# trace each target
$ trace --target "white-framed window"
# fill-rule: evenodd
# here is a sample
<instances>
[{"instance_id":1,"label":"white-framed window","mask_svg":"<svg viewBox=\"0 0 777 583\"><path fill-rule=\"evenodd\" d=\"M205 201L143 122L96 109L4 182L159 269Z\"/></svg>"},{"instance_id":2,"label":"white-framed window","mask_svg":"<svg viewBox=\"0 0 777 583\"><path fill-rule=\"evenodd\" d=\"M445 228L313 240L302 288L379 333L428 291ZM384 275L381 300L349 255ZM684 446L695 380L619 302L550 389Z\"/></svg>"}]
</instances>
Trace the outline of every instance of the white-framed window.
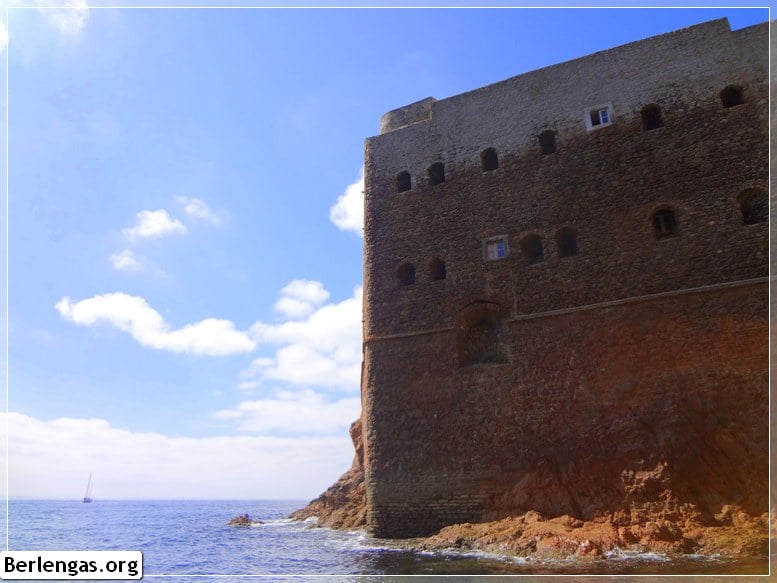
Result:
<instances>
[{"instance_id":1,"label":"white-framed window","mask_svg":"<svg viewBox=\"0 0 777 583\"><path fill-rule=\"evenodd\" d=\"M601 104L587 109L585 113L585 122L588 130L597 129L612 124L614 120L612 103L605 104Z\"/></svg>"},{"instance_id":2,"label":"white-framed window","mask_svg":"<svg viewBox=\"0 0 777 583\"><path fill-rule=\"evenodd\" d=\"M506 258L509 254L507 239L507 236L503 235L504 236L492 237L484 241L484 256L487 261L492 261Z\"/></svg>"}]
</instances>

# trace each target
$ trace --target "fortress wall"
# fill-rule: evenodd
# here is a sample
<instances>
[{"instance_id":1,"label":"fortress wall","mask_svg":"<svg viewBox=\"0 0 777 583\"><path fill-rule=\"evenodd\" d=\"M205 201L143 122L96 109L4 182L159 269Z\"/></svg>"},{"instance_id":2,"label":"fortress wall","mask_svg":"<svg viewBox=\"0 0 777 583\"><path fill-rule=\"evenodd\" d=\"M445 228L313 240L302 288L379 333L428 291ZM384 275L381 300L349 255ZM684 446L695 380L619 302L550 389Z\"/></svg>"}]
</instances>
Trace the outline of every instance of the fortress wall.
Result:
<instances>
[{"instance_id":1,"label":"fortress wall","mask_svg":"<svg viewBox=\"0 0 777 583\"><path fill-rule=\"evenodd\" d=\"M730 83L750 84L765 77L768 65L768 39L766 25L732 33L726 19L721 19L625 45L527 73L459 95L431 103L430 121L397 127L369 140L376 164L391 176L404 169L410 171L414 178L422 177L430 164L440 159L452 173L476 158L483 148L491 146L503 153L518 153L535 146L538 133L545 129L554 129L561 137L585 132L585 109L603 103L612 102L616 119L628 120L638 115L643 106L653 102L667 107L680 88L687 102L704 101ZM401 119L401 110L395 110L391 115ZM417 109L417 103L407 107Z\"/></svg>"},{"instance_id":2,"label":"fortress wall","mask_svg":"<svg viewBox=\"0 0 777 583\"><path fill-rule=\"evenodd\" d=\"M756 514L765 511L767 439L768 223L744 224L738 197L747 188L768 188L768 108L766 24L731 33L725 21L715 21L537 71L442 101L425 100L383 118L385 134L367 140L365 151L365 234L363 424L369 526L376 535L398 537L427 534L449 523L495 518L529 509L588 518L606 512L628 513L665 491L711 515L723 504L739 504ZM498 349L488 365L469 358L470 344L482 341L469 327L480 318L491 319ZM599 99L613 102L616 123L588 132L582 111ZM671 208L677 220L677 236L657 240L652 215L659 208ZM645 132L638 111L648 102L661 105L664 127ZM520 243L529 233L542 237L545 260L531 264ZM562 258L556 236L563 226L576 231L578 254ZM495 261L484 260L484 241L505 235L509 256ZM723 109L719 91L731 83L742 85L746 103ZM550 124L557 133L557 152L542 155L535 135ZM636 493L631 478L642 471L658 475L657 491ZM438 159L446 163L446 182L431 187L426 181L426 168ZM478 155L486 146L498 149L499 168L483 173ZM397 193L393 181L400 169L412 172L412 189ZM399 285L398 268L406 262L416 267L414 284ZM432 281L428 263L437 257L446 263L446 279Z\"/></svg>"},{"instance_id":3,"label":"fortress wall","mask_svg":"<svg viewBox=\"0 0 777 583\"><path fill-rule=\"evenodd\" d=\"M509 327L509 364L459 367L455 359L456 330L367 343L367 357L374 367L366 381L365 419L371 445L366 480L370 501L368 520L376 536L425 536L449 523L496 518L533 509L554 517L565 513L584 519L627 506L628 473L647 471L666 463L666 480L676 494L711 515L733 500L755 514L767 511L767 365L768 359L767 284L763 282L718 290L676 295L592 310L513 321Z\"/></svg>"},{"instance_id":4,"label":"fortress wall","mask_svg":"<svg viewBox=\"0 0 777 583\"><path fill-rule=\"evenodd\" d=\"M664 109L664 127L646 133L639 120L617 121L614 125L560 142L556 153L544 155L537 151L501 156L498 170L483 173L478 165L471 165L442 184L419 191L393 192L392 187L368 174L365 237L365 338L452 325L457 312L468 302L480 299L498 301L516 315L761 276L767 274L768 224L744 225L737 197L746 187L768 188L768 126L763 118L767 86L753 86L748 103L724 110L715 94L696 107L677 97L674 108ZM679 236L656 241L651 216L663 204L677 213ZM483 240L494 235L508 236L509 258L497 261L483 261ZM542 236L545 261L530 265L521 249L520 240L530 232ZM555 234L561 227L571 227L577 232L578 256L560 258ZM416 285L399 287L396 271L405 261L416 265ZM447 276L444 281L430 281L429 262L436 257L446 262Z\"/></svg>"}]
</instances>

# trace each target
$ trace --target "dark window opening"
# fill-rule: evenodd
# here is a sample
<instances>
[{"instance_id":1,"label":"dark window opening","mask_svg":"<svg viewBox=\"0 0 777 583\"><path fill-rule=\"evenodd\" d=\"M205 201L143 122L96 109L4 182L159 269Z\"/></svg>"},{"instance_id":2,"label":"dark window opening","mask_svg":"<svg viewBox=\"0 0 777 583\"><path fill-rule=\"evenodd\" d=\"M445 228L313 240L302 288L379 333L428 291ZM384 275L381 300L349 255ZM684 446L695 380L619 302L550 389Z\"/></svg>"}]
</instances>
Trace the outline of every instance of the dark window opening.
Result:
<instances>
[{"instance_id":1,"label":"dark window opening","mask_svg":"<svg viewBox=\"0 0 777 583\"><path fill-rule=\"evenodd\" d=\"M432 281L445 280L447 275L445 263L439 259L434 259L430 264L430 277Z\"/></svg>"},{"instance_id":2,"label":"dark window opening","mask_svg":"<svg viewBox=\"0 0 777 583\"><path fill-rule=\"evenodd\" d=\"M759 189L749 189L742 192L738 198L744 224L755 224L769 221L768 220L769 205L767 193Z\"/></svg>"},{"instance_id":3,"label":"dark window opening","mask_svg":"<svg viewBox=\"0 0 777 583\"><path fill-rule=\"evenodd\" d=\"M521 241L521 247L524 254L528 260L529 264L533 264L541 262L544 260L544 254L542 240L540 236L534 234L524 237Z\"/></svg>"},{"instance_id":4,"label":"dark window opening","mask_svg":"<svg viewBox=\"0 0 777 583\"><path fill-rule=\"evenodd\" d=\"M742 88L739 86L729 85L720 92L720 97L722 105L725 108L733 107L744 103L744 97Z\"/></svg>"},{"instance_id":5,"label":"dark window opening","mask_svg":"<svg viewBox=\"0 0 777 583\"><path fill-rule=\"evenodd\" d=\"M541 150L543 154L551 154L556 152L555 132L551 130L547 130L540 133L538 137Z\"/></svg>"},{"instance_id":6,"label":"dark window opening","mask_svg":"<svg viewBox=\"0 0 777 583\"><path fill-rule=\"evenodd\" d=\"M578 253L576 234L573 229L564 227L557 232L557 243L560 257L576 256Z\"/></svg>"},{"instance_id":7,"label":"dark window opening","mask_svg":"<svg viewBox=\"0 0 777 583\"><path fill-rule=\"evenodd\" d=\"M663 127L663 121L660 107L654 104L651 104L644 107L641 112L642 121L644 130L648 131L662 127Z\"/></svg>"},{"instance_id":8,"label":"dark window opening","mask_svg":"<svg viewBox=\"0 0 777 583\"><path fill-rule=\"evenodd\" d=\"M412 285L415 284L415 267L411 264L408 263L401 266L398 271L398 275L399 285L402 286Z\"/></svg>"},{"instance_id":9,"label":"dark window opening","mask_svg":"<svg viewBox=\"0 0 777 583\"><path fill-rule=\"evenodd\" d=\"M428 170L429 184L432 185L437 185L445 182L444 166L442 162L436 162L430 166Z\"/></svg>"},{"instance_id":10,"label":"dark window opening","mask_svg":"<svg viewBox=\"0 0 777 583\"><path fill-rule=\"evenodd\" d=\"M402 171L396 176L395 183L396 192L402 192L407 191L411 189L411 178L410 173L406 171Z\"/></svg>"},{"instance_id":11,"label":"dark window opening","mask_svg":"<svg viewBox=\"0 0 777 583\"><path fill-rule=\"evenodd\" d=\"M481 163L481 168L483 172L492 171L497 169L499 165L497 151L492 148L488 148L480 153Z\"/></svg>"},{"instance_id":12,"label":"dark window opening","mask_svg":"<svg viewBox=\"0 0 777 583\"><path fill-rule=\"evenodd\" d=\"M660 209L653 214L653 221L654 231L657 239L662 239L675 236L677 235L677 227L675 213L670 209Z\"/></svg>"}]
</instances>

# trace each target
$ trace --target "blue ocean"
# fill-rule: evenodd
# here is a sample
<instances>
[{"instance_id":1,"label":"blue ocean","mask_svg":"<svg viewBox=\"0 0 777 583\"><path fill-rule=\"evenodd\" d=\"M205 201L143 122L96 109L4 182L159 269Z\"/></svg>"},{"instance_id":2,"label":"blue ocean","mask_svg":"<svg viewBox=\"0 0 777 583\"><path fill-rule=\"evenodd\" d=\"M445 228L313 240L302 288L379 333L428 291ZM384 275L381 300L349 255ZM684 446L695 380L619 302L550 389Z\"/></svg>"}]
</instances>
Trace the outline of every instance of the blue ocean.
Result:
<instances>
[{"instance_id":1,"label":"blue ocean","mask_svg":"<svg viewBox=\"0 0 777 583\"><path fill-rule=\"evenodd\" d=\"M165 580L201 582L208 579L246 581L246 576L253 575L280 579L285 576L318 575L338 576L338 580L365 581L364 575L607 574L765 574L768 569L767 559L738 561L699 557L675 559L656 554L615 553L604 560L584 564L571 561L542 563L483 554L452 551L429 553L412 550L400 541L375 540L360 532L345 532L316 527L314 520L295 522L286 518L292 511L304 506L307 501L120 501L96 500L90 504L74 501L50 500L11 500L8 505L8 549L13 550L140 550L144 555L144 579L159 577ZM232 517L247 513L264 524L241 528L226 525Z\"/></svg>"}]
</instances>

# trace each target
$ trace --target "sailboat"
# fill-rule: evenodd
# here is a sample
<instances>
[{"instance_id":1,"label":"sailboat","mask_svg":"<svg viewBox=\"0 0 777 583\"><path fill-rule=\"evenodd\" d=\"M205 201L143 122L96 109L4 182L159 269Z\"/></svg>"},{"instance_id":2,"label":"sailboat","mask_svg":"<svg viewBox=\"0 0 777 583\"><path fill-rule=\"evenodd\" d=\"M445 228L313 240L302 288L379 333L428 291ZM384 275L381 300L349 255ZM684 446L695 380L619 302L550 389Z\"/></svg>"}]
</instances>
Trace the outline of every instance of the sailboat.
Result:
<instances>
[{"instance_id":1,"label":"sailboat","mask_svg":"<svg viewBox=\"0 0 777 583\"><path fill-rule=\"evenodd\" d=\"M90 473L86 489L85 495L83 498L83 503L91 503L92 501L91 494L91 490L92 474Z\"/></svg>"}]
</instances>

